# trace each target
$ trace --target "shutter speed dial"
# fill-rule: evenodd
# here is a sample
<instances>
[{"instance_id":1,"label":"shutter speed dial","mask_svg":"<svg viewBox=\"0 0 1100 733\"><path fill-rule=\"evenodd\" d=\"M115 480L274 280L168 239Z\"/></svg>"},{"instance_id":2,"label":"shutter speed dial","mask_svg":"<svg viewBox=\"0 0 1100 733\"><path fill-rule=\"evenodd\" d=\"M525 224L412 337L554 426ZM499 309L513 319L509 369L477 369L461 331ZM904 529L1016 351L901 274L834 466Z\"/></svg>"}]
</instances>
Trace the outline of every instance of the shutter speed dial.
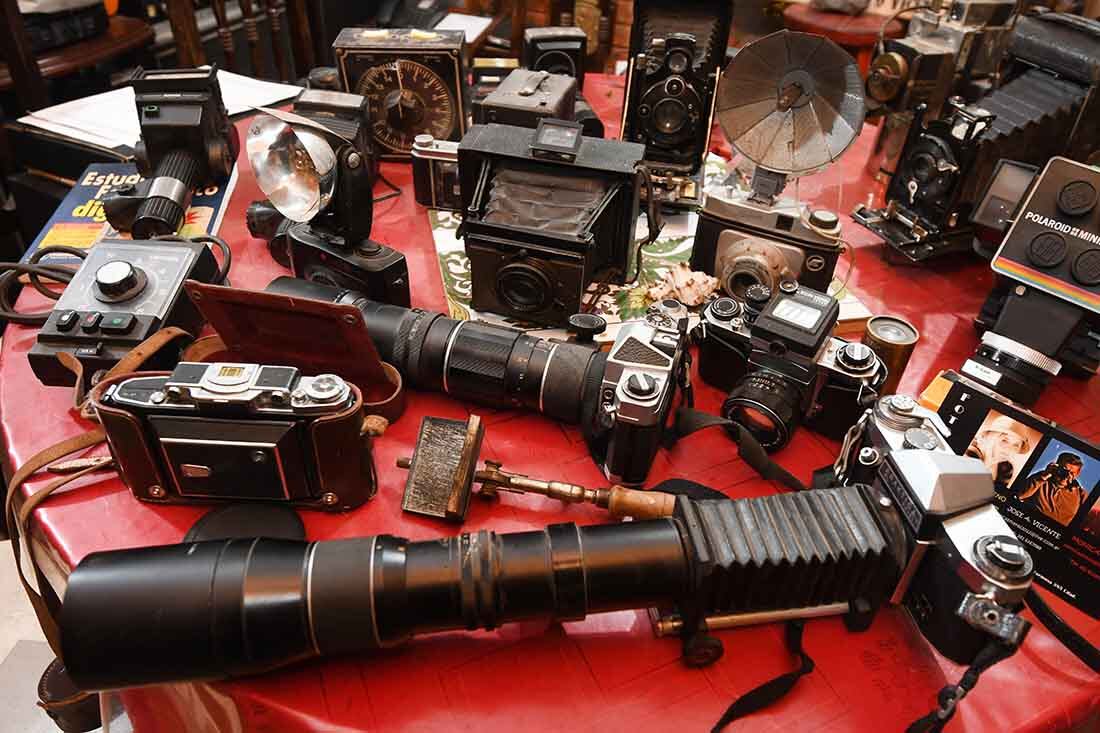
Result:
<instances>
[{"instance_id":1,"label":"shutter speed dial","mask_svg":"<svg viewBox=\"0 0 1100 733\"><path fill-rule=\"evenodd\" d=\"M95 280L95 295L98 300L112 303L130 299L142 292L147 284L147 277L143 270L124 260L113 260L104 264L96 271Z\"/></svg>"}]
</instances>

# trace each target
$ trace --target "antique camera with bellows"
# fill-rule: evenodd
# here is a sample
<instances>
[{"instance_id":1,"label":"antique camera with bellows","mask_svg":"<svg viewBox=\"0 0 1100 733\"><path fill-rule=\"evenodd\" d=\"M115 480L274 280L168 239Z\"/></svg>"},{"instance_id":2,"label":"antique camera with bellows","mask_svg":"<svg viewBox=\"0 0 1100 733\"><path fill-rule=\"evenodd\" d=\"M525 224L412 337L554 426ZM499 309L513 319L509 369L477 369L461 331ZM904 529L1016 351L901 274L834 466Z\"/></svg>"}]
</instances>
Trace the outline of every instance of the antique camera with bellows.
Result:
<instances>
[{"instance_id":1,"label":"antique camera with bellows","mask_svg":"<svg viewBox=\"0 0 1100 733\"><path fill-rule=\"evenodd\" d=\"M963 100L951 100L941 116L934 118L927 110L918 113L910 129L882 208L873 209L860 205L852 217L880 236L892 252L913 263L973 248L975 234L970 215L988 188L1002 158L1040 166L1055 155L1085 162L1092 159L1100 148L1100 126L1091 123L1100 111L1100 95L1095 93L1100 79L1100 22L1057 12L1019 18L1012 33L999 86L967 105ZM987 251L987 245L978 245L979 254Z\"/></svg>"},{"instance_id":2,"label":"antique camera with bellows","mask_svg":"<svg viewBox=\"0 0 1100 733\"><path fill-rule=\"evenodd\" d=\"M715 276L726 295L742 299L747 288L758 283L775 291L782 279L792 279L822 292L829 287L842 246L839 216L825 209L811 210L800 202L780 196L789 178L811 174L831 164L851 145L862 126L864 115L862 84L855 61L835 43L818 35L780 31L744 46L727 66L718 87L716 115L734 150L756 165L749 188L741 185L736 170L725 184L708 188L700 214L691 260L691 267ZM834 109L836 114L818 115L818 108Z\"/></svg>"},{"instance_id":3,"label":"antique camera with bellows","mask_svg":"<svg viewBox=\"0 0 1100 733\"><path fill-rule=\"evenodd\" d=\"M695 207L701 199L702 167L708 151L720 65L724 61L732 17L731 3L677 2L669 0L641 0L635 3L620 139L645 144L645 160L654 171L656 194L661 204L676 207Z\"/></svg>"},{"instance_id":4,"label":"antique camera with bellows","mask_svg":"<svg viewBox=\"0 0 1100 733\"><path fill-rule=\"evenodd\" d=\"M123 480L137 498L150 502L183 503L270 501L323 510L344 511L360 505L372 497L376 489L369 436L363 432L363 400L358 388L335 375L304 376L295 367L234 363L181 363L169 374L130 374L100 383L90 399L106 435Z\"/></svg>"},{"instance_id":5,"label":"antique camera with bellows","mask_svg":"<svg viewBox=\"0 0 1100 733\"><path fill-rule=\"evenodd\" d=\"M912 614L921 633L943 656L965 665L993 646L1012 653L1031 626L1018 612L1032 579L1033 560L992 504L993 484L982 461L941 452L907 449L888 452L871 482L739 500L678 498L672 517L606 525L555 524L541 530L499 534L486 530L419 542L386 535L310 543L267 539L238 539L93 553L84 558L69 577L61 613L61 646L69 673L79 688L92 690L260 674L310 658L369 653L431 632L487 629L522 620L579 620L592 613L659 606L673 609L679 619L683 663L706 667L723 655L722 641L706 633L716 620L746 623L844 613L849 629L866 629L883 603L900 604ZM275 602L269 593L250 592L261 585L284 590Z\"/></svg>"},{"instance_id":6,"label":"antique camera with bellows","mask_svg":"<svg viewBox=\"0 0 1100 733\"><path fill-rule=\"evenodd\" d=\"M729 393L721 408L723 416L747 429L767 451L776 450L785 446L800 423L838 440L877 395L888 374L883 364L869 346L833 337L840 306L835 298L786 280L775 295L761 306L758 294L763 286L754 286L745 302L723 296L711 302L702 313L698 335L700 343L699 369L702 380Z\"/></svg>"},{"instance_id":7,"label":"antique camera with bellows","mask_svg":"<svg viewBox=\"0 0 1100 733\"><path fill-rule=\"evenodd\" d=\"M577 341L560 341L529 336L522 331L478 321L460 321L435 313L369 301L358 293L286 277L273 280L267 291L298 297L353 305L359 309L382 361L394 365L410 388L444 392L458 399L492 407L529 409L568 424L579 425L592 455L606 476L616 484L643 484L667 429L678 392L689 402L687 310L679 301L663 301L651 306L644 319L621 327L608 353L596 348L592 339L606 328L606 320L592 314L575 314L568 323Z\"/></svg>"},{"instance_id":8,"label":"antique camera with bellows","mask_svg":"<svg viewBox=\"0 0 1100 733\"><path fill-rule=\"evenodd\" d=\"M982 332L981 345L960 370L969 377L1024 405L1032 405L1052 378L1063 372L1086 378L1095 375L1100 365L1100 209L1097 205L1100 188L1100 170L1063 158L1052 158L1036 180L991 264L1000 279L983 305L975 324Z\"/></svg>"},{"instance_id":9,"label":"antique camera with bellows","mask_svg":"<svg viewBox=\"0 0 1100 733\"><path fill-rule=\"evenodd\" d=\"M569 118L581 124L587 137L604 137L604 125L582 94L584 84L587 58L587 35L583 29L573 26L527 28L524 32L522 59L522 67L535 71L545 71L553 74L570 76L576 79L577 93L572 114Z\"/></svg>"},{"instance_id":10,"label":"antique camera with bellows","mask_svg":"<svg viewBox=\"0 0 1100 733\"><path fill-rule=\"evenodd\" d=\"M240 147L237 129L230 121L221 95L216 66L205 69L136 70L132 80L142 138L135 147L135 160L144 179L137 184L116 191L104 200L104 211L111 226L120 231L131 232L136 240L177 233L182 226L194 189L211 183L221 183L231 174Z\"/></svg>"},{"instance_id":11,"label":"antique camera with bellows","mask_svg":"<svg viewBox=\"0 0 1100 733\"><path fill-rule=\"evenodd\" d=\"M504 315L522 322L564 326L572 315L581 311L584 294L595 281L623 283L637 276L637 252L634 236L638 215L640 190L646 180L640 167L645 149L639 144L585 137L576 123L543 119L536 130L496 124L474 126L459 145L458 158L464 219L458 234L464 238L471 271L473 309ZM655 237L657 223L650 221L651 237Z\"/></svg>"},{"instance_id":12,"label":"antique camera with bellows","mask_svg":"<svg viewBox=\"0 0 1100 733\"><path fill-rule=\"evenodd\" d=\"M292 269L296 277L359 290L377 300L408 306L410 299L407 263L402 253L370 239L373 214L373 190L377 167L369 137L366 99L357 95L320 90L304 90L295 101L294 113L265 108L249 125L246 148L259 187L269 198L251 205L247 214L251 234L268 239L273 258Z\"/></svg>"}]
</instances>

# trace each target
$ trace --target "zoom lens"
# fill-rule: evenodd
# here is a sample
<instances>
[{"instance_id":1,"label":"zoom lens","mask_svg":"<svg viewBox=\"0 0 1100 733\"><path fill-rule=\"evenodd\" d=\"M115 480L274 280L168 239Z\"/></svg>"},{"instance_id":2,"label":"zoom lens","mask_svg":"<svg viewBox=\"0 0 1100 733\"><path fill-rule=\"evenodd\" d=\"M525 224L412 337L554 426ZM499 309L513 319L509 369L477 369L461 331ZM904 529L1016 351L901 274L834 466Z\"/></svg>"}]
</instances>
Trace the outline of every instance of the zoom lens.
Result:
<instances>
[{"instance_id":1,"label":"zoom lens","mask_svg":"<svg viewBox=\"0 0 1100 733\"><path fill-rule=\"evenodd\" d=\"M506 622L529 619L578 620L590 613L666 604L686 594L690 585L689 560L676 521L666 519L586 527L561 523L542 530L499 535L486 531L421 542L383 536L310 543L270 539L226 540L96 553L85 558L69 577L61 615L61 642L68 672L81 689L100 690L173 681L216 679L261 673L312 657L361 653L396 645L417 634L460 629L493 629Z\"/></svg>"},{"instance_id":2,"label":"zoom lens","mask_svg":"<svg viewBox=\"0 0 1100 733\"><path fill-rule=\"evenodd\" d=\"M357 292L283 276L269 284L267 292L357 306L382 360L394 366L412 388L444 392L457 398L495 407L523 407L571 424L580 423L586 406L595 403L607 355L587 345L536 338L511 328L473 321L461 321L431 312L370 301Z\"/></svg>"},{"instance_id":3,"label":"zoom lens","mask_svg":"<svg viewBox=\"0 0 1100 733\"><path fill-rule=\"evenodd\" d=\"M550 304L553 290L549 277L537 266L527 263L511 263L499 269L496 280L496 291L499 298L508 308L520 314L534 313L543 310Z\"/></svg>"},{"instance_id":4,"label":"zoom lens","mask_svg":"<svg viewBox=\"0 0 1100 733\"><path fill-rule=\"evenodd\" d=\"M770 371L758 371L749 374L732 390L724 402L721 409L723 416L748 430L769 453L781 448L787 444L801 418L799 407L801 401L798 387L782 376Z\"/></svg>"}]
</instances>

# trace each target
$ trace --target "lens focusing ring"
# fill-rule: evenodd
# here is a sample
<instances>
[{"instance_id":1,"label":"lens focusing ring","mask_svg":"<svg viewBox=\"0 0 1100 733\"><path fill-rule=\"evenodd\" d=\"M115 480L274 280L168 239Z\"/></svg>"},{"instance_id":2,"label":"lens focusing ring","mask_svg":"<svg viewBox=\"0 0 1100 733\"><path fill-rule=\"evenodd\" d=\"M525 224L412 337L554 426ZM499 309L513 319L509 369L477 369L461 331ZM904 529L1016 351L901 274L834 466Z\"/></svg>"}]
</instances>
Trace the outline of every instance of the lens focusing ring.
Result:
<instances>
[{"instance_id":1,"label":"lens focusing ring","mask_svg":"<svg viewBox=\"0 0 1100 733\"><path fill-rule=\"evenodd\" d=\"M1054 359L1030 347L991 331L987 331L982 336L981 342L985 346L989 347L995 351L1007 354L1052 376L1057 376L1061 369L1061 363Z\"/></svg>"},{"instance_id":2,"label":"lens focusing ring","mask_svg":"<svg viewBox=\"0 0 1100 733\"><path fill-rule=\"evenodd\" d=\"M769 451L776 450L786 445L800 421L801 416L799 410L800 396L796 387L781 375L768 371L757 371L749 374L732 390L722 405L721 411L723 416L740 425L754 435L763 447ZM754 410L768 418L771 423L770 431L740 415L746 409Z\"/></svg>"}]
</instances>

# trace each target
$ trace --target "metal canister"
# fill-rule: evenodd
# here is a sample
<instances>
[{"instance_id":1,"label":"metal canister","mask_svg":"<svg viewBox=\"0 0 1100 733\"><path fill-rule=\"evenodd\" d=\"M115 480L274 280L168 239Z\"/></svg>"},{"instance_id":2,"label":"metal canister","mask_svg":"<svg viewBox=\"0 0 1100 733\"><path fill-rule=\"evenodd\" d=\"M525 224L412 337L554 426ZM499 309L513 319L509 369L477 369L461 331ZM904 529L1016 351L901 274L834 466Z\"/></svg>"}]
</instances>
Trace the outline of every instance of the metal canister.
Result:
<instances>
[{"instance_id":1,"label":"metal canister","mask_svg":"<svg viewBox=\"0 0 1100 733\"><path fill-rule=\"evenodd\" d=\"M901 317L893 315L879 315L868 319L863 336L863 343L869 346L888 368L888 377L881 389L881 394L886 395L895 393L907 364L920 337L919 331L910 323Z\"/></svg>"}]
</instances>

